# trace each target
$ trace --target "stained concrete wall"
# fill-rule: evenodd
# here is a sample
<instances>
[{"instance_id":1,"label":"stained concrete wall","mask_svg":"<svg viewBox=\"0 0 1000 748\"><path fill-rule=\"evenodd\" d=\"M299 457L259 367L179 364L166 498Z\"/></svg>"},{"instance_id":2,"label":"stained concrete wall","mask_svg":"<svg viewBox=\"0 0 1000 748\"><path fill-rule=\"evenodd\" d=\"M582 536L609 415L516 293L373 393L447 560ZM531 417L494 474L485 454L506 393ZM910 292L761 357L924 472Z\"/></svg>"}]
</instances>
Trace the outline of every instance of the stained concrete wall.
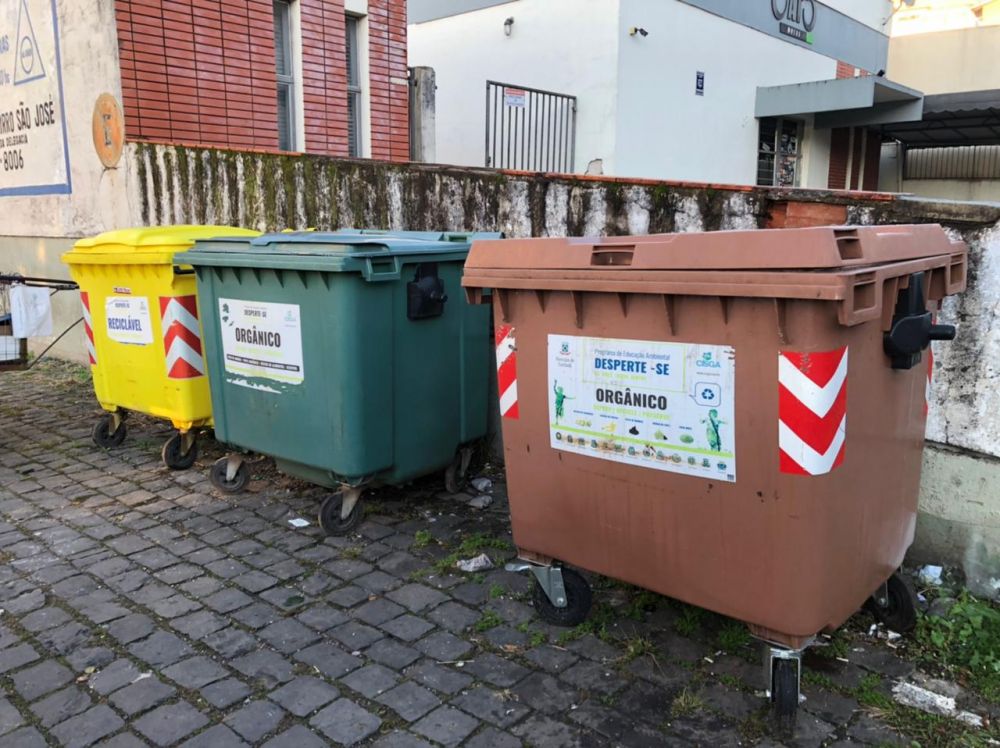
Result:
<instances>
[{"instance_id":1,"label":"stained concrete wall","mask_svg":"<svg viewBox=\"0 0 1000 748\"><path fill-rule=\"evenodd\" d=\"M1000 492L1000 327L994 321L1000 310L1000 205L968 204L842 192L800 191L508 173L480 169L335 160L324 157L232 152L147 145L128 145L124 165L128 224L187 223L229 223L265 229L363 226L398 229L459 230L500 230L511 236L615 235L698 230L755 229L808 215L810 207L838 222L873 224L939 222L971 245L969 291L946 305L940 319L959 324L960 338L954 343L935 346L936 364L916 557L962 564L978 591L990 590L1000 575ZM33 273L50 265L54 244L32 255L33 240L0 240L0 246L21 246L22 270ZM83 233L77 225L65 227L67 238ZM82 359L81 339L76 335L74 358ZM78 314L75 310L56 320L57 326ZM98 222L94 230L121 226Z\"/></svg>"}]
</instances>

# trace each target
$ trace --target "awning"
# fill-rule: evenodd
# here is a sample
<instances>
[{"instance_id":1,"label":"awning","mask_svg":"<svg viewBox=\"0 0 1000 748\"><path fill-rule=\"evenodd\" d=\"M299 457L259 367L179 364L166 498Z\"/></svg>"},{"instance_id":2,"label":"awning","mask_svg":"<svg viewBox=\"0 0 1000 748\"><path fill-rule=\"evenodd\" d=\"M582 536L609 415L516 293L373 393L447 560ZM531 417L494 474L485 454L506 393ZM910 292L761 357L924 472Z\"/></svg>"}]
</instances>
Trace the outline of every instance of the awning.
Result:
<instances>
[{"instance_id":1,"label":"awning","mask_svg":"<svg viewBox=\"0 0 1000 748\"><path fill-rule=\"evenodd\" d=\"M839 127L876 125L887 123L919 121L923 113L924 95L920 92L877 75L757 88L755 117L801 116L814 115L814 126L821 129Z\"/></svg>"},{"instance_id":2,"label":"awning","mask_svg":"<svg viewBox=\"0 0 1000 748\"><path fill-rule=\"evenodd\" d=\"M991 145L1000 145L1000 89L991 90L933 95L925 97L923 119L917 122L907 121L894 122L883 127L883 138L901 141L909 148Z\"/></svg>"}]
</instances>

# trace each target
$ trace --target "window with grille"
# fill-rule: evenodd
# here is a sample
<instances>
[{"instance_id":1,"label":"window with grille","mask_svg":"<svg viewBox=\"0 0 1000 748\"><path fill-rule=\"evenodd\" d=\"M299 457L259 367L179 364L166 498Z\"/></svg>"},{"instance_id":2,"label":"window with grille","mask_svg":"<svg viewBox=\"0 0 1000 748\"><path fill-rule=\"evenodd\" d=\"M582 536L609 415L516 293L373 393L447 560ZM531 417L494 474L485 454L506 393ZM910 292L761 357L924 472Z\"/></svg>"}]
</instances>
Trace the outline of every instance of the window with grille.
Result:
<instances>
[{"instance_id":1,"label":"window with grille","mask_svg":"<svg viewBox=\"0 0 1000 748\"><path fill-rule=\"evenodd\" d=\"M294 70L292 51L291 10L289 0L273 0L275 61L276 67L277 91L278 145L281 150L295 150L296 140L295 104L296 100Z\"/></svg>"},{"instance_id":2,"label":"window with grille","mask_svg":"<svg viewBox=\"0 0 1000 748\"><path fill-rule=\"evenodd\" d=\"M354 157L360 157L362 153L361 132L361 118L362 96L359 66L359 17L347 15L346 21L347 97L348 131L348 155Z\"/></svg>"},{"instance_id":3,"label":"window with grille","mask_svg":"<svg viewBox=\"0 0 1000 748\"><path fill-rule=\"evenodd\" d=\"M799 185L799 170L801 154L802 122L797 120L780 118L760 118L759 123L757 184L763 186L793 187Z\"/></svg>"}]
</instances>

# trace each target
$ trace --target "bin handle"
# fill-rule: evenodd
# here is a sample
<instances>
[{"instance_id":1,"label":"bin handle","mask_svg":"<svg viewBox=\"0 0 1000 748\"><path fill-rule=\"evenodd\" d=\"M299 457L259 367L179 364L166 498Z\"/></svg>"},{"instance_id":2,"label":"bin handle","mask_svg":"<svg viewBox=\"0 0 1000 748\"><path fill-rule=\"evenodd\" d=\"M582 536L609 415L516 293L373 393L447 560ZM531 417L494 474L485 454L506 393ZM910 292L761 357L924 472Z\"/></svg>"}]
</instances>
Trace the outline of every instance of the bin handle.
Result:
<instances>
[{"instance_id":1,"label":"bin handle","mask_svg":"<svg viewBox=\"0 0 1000 748\"><path fill-rule=\"evenodd\" d=\"M362 272L364 279L369 282L376 281L398 280L400 276L400 264L397 256L391 256L389 257L365 257Z\"/></svg>"},{"instance_id":2,"label":"bin handle","mask_svg":"<svg viewBox=\"0 0 1000 748\"><path fill-rule=\"evenodd\" d=\"M634 245L595 245L592 251L591 258L591 266L631 266L635 247Z\"/></svg>"},{"instance_id":3,"label":"bin handle","mask_svg":"<svg viewBox=\"0 0 1000 748\"><path fill-rule=\"evenodd\" d=\"M174 266L173 269L174 275L194 275L196 271L192 268L185 268L178 266Z\"/></svg>"}]
</instances>

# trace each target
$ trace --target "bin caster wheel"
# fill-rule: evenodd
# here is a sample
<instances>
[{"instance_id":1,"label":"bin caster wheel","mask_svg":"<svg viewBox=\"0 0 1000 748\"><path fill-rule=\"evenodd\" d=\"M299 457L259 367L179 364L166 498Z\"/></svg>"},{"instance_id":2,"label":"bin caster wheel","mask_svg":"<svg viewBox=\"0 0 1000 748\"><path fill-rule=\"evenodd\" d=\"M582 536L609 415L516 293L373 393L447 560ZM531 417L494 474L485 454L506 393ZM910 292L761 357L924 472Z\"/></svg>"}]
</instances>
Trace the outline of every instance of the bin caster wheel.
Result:
<instances>
[{"instance_id":1,"label":"bin caster wheel","mask_svg":"<svg viewBox=\"0 0 1000 748\"><path fill-rule=\"evenodd\" d=\"M250 474L245 462L241 460L233 473L229 472L229 457L223 457L214 462L209 473L209 479L213 486L226 493L239 493L245 488L250 479Z\"/></svg>"},{"instance_id":2,"label":"bin caster wheel","mask_svg":"<svg viewBox=\"0 0 1000 748\"><path fill-rule=\"evenodd\" d=\"M364 513L359 491L350 510L347 515L343 516L343 509L346 491L339 491L326 497L321 504L318 515L318 521L321 527L327 535L336 536L342 536L348 534L361 523Z\"/></svg>"},{"instance_id":3,"label":"bin caster wheel","mask_svg":"<svg viewBox=\"0 0 1000 748\"><path fill-rule=\"evenodd\" d=\"M192 436L190 445L186 453L183 452L184 442L184 435L176 433L165 442L161 452L162 461L167 467L173 470L187 470L193 466L198 456L197 443Z\"/></svg>"},{"instance_id":4,"label":"bin caster wheel","mask_svg":"<svg viewBox=\"0 0 1000 748\"><path fill-rule=\"evenodd\" d=\"M102 448L107 449L117 447L121 445L126 437L127 427L124 419L120 420L116 429L113 430L114 422L114 416L110 413L104 413L95 424L92 430L92 438L96 445Z\"/></svg>"},{"instance_id":5,"label":"bin caster wheel","mask_svg":"<svg viewBox=\"0 0 1000 748\"><path fill-rule=\"evenodd\" d=\"M771 700L773 712L779 728L786 730L794 729L799 702L798 664L794 659L775 659L773 665L774 669L772 679Z\"/></svg>"},{"instance_id":6,"label":"bin caster wheel","mask_svg":"<svg viewBox=\"0 0 1000 748\"><path fill-rule=\"evenodd\" d=\"M457 450L452 462L445 471L444 478L446 491L451 494L455 494L461 492L466 487L468 480L468 468L471 457L471 451L468 447Z\"/></svg>"},{"instance_id":7,"label":"bin caster wheel","mask_svg":"<svg viewBox=\"0 0 1000 748\"><path fill-rule=\"evenodd\" d=\"M568 627L573 627L583 622L589 613L592 602L592 594L590 586L586 579L576 571L566 568L561 568L562 578L566 596L566 607L556 607L550 599L541 584L536 577L532 595L532 601L537 613L542 620L553 625Z\"/></svg>"},{"instance_id":8,"label":"bin caster wheel","mask_svg":"<svg viewBox=\"0 0 1000 748\"><path fill-rule=\"evenodd\" d=\"M915 628L917 620L916 594L910 582L904 577L898 573L894 573L887 581L884 589L874 595L867 601L865 608L880 622L890 629L901 634L909 633Z\"/></svg>"}]
</instances>

